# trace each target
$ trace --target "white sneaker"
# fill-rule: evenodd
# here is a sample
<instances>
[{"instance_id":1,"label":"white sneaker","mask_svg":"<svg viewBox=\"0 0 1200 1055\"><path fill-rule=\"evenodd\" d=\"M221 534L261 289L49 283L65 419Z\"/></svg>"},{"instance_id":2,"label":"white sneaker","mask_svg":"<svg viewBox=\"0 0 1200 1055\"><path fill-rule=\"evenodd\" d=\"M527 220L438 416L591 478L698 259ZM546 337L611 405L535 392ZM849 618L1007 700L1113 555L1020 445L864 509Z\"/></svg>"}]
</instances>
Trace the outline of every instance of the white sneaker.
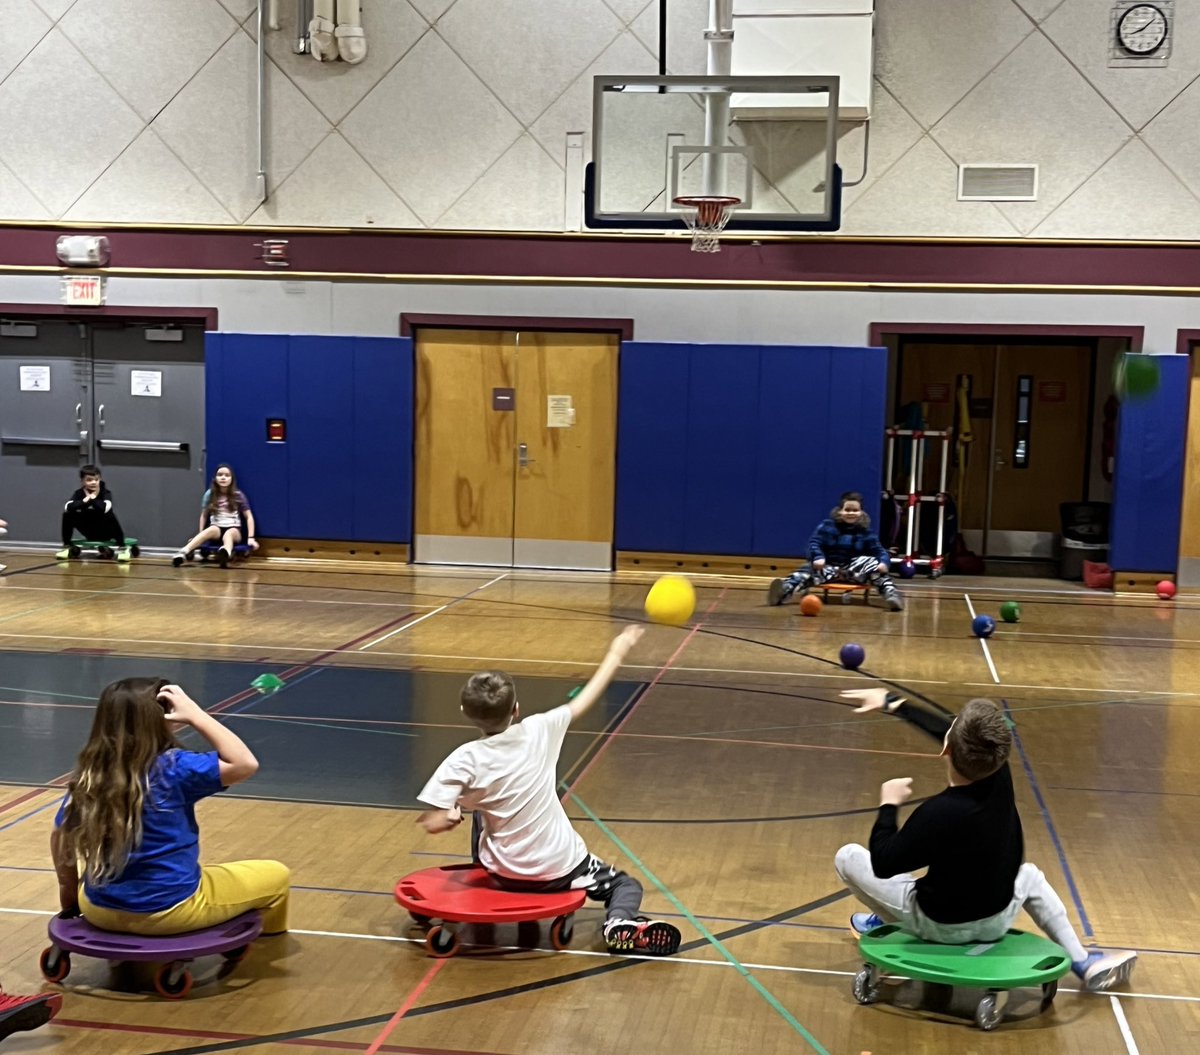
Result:
<instances>
[{"instance_id":1,"label":"white sneaker","mask_svg":"<svg viewBox=\"0 0 1200 1055\"><path fill-rule=\"evenodd\" d=\"M1136 952L1123 952L1103 953L1094 950L1082 964L1073 965L1073 970L1082 980L1086 989L1091 992L1104 992L1128 980L1137 959Z\"/></svg>"}]
</instances>

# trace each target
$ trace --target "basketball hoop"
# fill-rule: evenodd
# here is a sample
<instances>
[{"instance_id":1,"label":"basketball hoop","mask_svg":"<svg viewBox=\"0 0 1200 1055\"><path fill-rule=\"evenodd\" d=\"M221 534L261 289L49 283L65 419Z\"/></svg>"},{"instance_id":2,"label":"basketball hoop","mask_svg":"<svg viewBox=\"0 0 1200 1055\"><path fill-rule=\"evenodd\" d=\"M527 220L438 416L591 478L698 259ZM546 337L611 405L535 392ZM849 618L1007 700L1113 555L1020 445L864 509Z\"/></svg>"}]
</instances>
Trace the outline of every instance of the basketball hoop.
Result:
<instances>
[{"instance_id":1,"label":"basketball hoop","mask_svg":"<svg viewBox=\"0 0 1200 1055\"><path fill-rule=\"evenodd\" d=\"M683 209L683 218L692 233L692 252L719 253L719 236L729 220L734 209L741 204L742 200L734 196L679 196L673 199L675 205Z\"/></svg>"}]
</instances>

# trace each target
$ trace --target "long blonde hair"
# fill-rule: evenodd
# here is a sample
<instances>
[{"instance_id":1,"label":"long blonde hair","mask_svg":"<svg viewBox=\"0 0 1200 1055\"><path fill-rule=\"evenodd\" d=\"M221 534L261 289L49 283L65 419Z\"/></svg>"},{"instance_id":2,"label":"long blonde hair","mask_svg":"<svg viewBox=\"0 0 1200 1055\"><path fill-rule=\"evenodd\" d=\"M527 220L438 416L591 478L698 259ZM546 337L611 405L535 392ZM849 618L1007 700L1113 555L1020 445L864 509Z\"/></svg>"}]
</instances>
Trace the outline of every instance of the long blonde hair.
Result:
<instances>
[{"instance_id":1,"label":"long blonde hair","mask_svg":"<svg viewBox=\"0 0 1200 1055\"><path fill-rule=\"evenodd\" d=\"M142 817L152 767L163 752L179 745L168 727L158 695L168 679L137 677L113 682L101 692L90 736L79 756L77 766L68 784L69 797L62 826L69 832L85 879L97 887L120 876L131 852L140 845L143 833Z\"/></svg>"}]
</instances>

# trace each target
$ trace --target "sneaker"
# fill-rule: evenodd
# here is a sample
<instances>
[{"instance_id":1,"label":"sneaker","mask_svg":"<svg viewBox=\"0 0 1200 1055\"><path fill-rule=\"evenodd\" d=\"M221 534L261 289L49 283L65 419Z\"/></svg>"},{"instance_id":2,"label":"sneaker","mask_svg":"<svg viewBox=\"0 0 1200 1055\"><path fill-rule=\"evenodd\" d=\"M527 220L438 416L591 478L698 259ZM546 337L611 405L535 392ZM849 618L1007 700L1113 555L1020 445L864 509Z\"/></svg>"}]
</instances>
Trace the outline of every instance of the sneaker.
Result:
<instances>
[{"instance_id":1,"label":"sneaker","mask_svg":"<svg viewBox=\"0 0 1200 1055\"><path fill-rule=\"evenodd\" d=\"M32 1030L44 1024L51 1019L62 1009L62 995L53 993L28 996L13 996L0 993L0 1040L16 1032Z\"/></svg>"},{"instance_id":2,"label":"sneaker","mask_svg":"<svg viewBox=\"0 0 1200 1055\"><path fill-rule=\"evenodd\" d=\"M892 586L884 590L882 594L884 600L888 608L892 611L902 611L904 608L904 602L896 587Z\"/></svg>"},{"instance_id":3,"label":"sneaker","mask_svg":"<svg viewBox=\"0 0 1200 1055\"><path fill-rule=\"evenodd\" d=\"M603 928L604 939L610 951L653 956L664 956L673 954L678 951L681 940L680 930L668 923L640 917L634 920L615 918L606 921Z\"/></svg>"},{"instance_id":4,"label":"sneaker","mask_svg":"<svg viewBox=\"0 0 1200 1055\"><path fill-rule=\"evenodd\" d=\"M177 568L181 566L188 557L187 551L180 549L172 558L172 565Z\"/></svg>"},{"instance_id":5,"label":"sneaker","mask_svg":"<svg viewBox=\"0 0 1200 1055\"><path fill-rule=\"evenodd\" d=\"M1072 970L1083 982L1086 989L1091 992L1103 992L1128 980L1138 956L1135 952L1124 952L1104 953L1092 950L1084 961L1072 965Z\"/></svg>"},{"instance_id":6,"label":"sneaker","mask_svg":"<svg viewBox=\"0 0 1200 1055\"><path fill-rule=\"evenodd\" d=\"M226 568L230 560L231 555L228 549L222 547L217 550L216 559L221 568Z\"/></svg>"},{"instance_id":7,"label":"sneaker","mask_svg":"<svg viewBox=\"0 0 1200 1055\"><path fill-rule=\"evenodd\" d=\"M130 547L126 546L123 546L117 550L116 559L120 562L127 562L131 560L132 556Z\"/></svg>"},{"instance_id":8,"label":"sneaker","mask_svg":"<svg viewBox=\"0 0 1200 1055\"><path fill-rule=\"evenodd\" d=\"M56 552L55 557L56 560L66 560L71 559L71 554L70 547L66 547Z\"/></svg>"},{"instance_id":9,"label":"sneaker","mask_svg":"<svg viewBox=\"0 0 1200 1055\"><path fill-rule=\"evenodd\" d=\"M792 591L787 580L783 578L774 578L768 588L768 604L772 606L777 606L782 604L788 597Z\"/></svg>"},{"instance_id":10,"label":"sneaker","mask_svg":"<svg viewBox=\"0 0 1200 1055\"><path fill-rule=\"evenodd\" d=\"M850 918L850 926L855 934L862 935L884 925L885 921L875 913L853 913Z\"/></svg>"}]
</instances>

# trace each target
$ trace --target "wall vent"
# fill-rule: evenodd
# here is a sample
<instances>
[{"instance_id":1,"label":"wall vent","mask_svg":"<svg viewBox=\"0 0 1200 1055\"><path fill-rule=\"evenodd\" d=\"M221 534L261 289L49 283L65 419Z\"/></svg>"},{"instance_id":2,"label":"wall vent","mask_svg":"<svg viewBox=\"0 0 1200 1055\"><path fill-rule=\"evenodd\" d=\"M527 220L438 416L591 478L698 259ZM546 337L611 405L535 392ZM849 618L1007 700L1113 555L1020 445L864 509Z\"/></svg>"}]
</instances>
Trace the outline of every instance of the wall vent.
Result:
<instances>
[{"instance_id":1,"label":"wall vent","mask_svg":"<svg viewBox=\"0 0 1200 1055\"><path fill-rule=\"evenodd\" d=\"M959 166L958 201L1037 201L1038 177L1038 166L1034 164L965 164Z\"/></svg>"}]
</instances>

